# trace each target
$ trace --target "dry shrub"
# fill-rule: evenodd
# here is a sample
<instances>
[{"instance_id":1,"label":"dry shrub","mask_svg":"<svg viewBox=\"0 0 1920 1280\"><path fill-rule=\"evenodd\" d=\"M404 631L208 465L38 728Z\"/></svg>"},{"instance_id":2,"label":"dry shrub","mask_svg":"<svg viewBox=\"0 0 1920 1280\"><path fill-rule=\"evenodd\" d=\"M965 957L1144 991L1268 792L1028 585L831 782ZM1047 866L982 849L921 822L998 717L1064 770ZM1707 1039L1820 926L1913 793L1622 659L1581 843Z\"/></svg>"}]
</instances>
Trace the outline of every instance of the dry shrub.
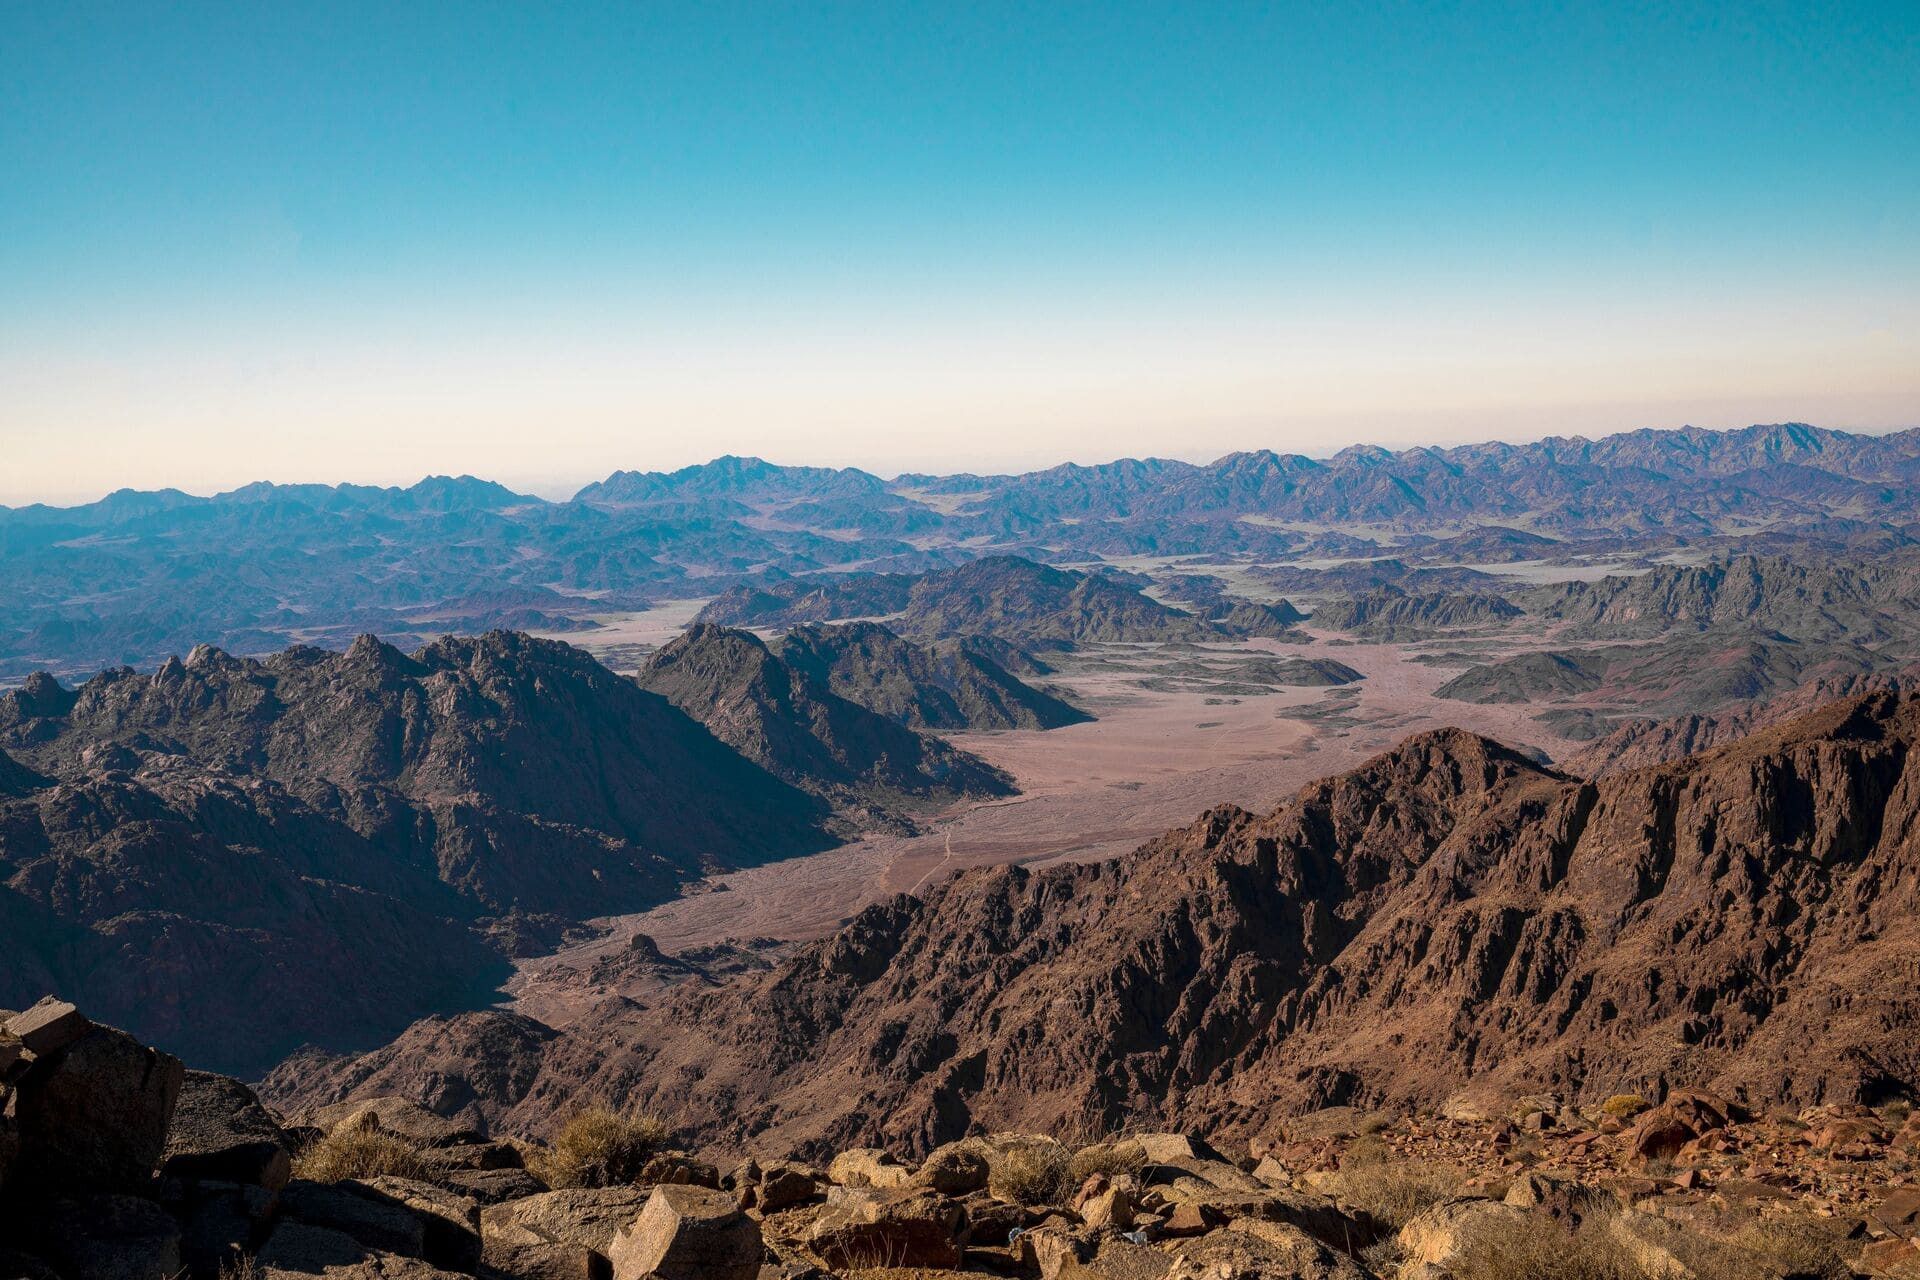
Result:
<instances>
[{"instance_id":1,"label":"dry shrub","mask_svg":"<svg viewBox=\"0 0 1920 1280\"><path fill-rule=\"evenodd\" d=\"M672 1134L665 1122L648 1115L623 1115L605 1107L593 1107L575 1114L562 1126L551 1148L528 1158L528 1169L553 1189L622 1186L637 1181L649 1159L667 1146Z\"/></svg>"},{"instance_id":2,"label":"dry shrub","mask_svg":"<svg viewBox=\"0 0 1920 1280\"><path fill-rule=\"evenodd\" d=\"M996 1198L1025 1206L1057 1205L1063 1203L1077 1186L1072 1182L1073 1160L1066 1148L1050 1141L1032 1141L1010 1145L989 1155L989 1190Z\"/></svg>"},{"instance_id":3,"label":"dry shrub","mask_svg":"<svg viewBox=\"0 0 1920 1280\"><path fill-rule=\"evenodd\" d=\"M1355 1130L1359 1136L1370 1136L1379 1134L1389 1129L1392 1124L1392 1118L1384 1113L1376 1112L1364 1116L1358 1123Z\"/></svg>"},{"instance_id":4,"label":"dry shrub","mask_svg":"<svg viewBox=\"0 0 1920 1280\"><path fill-rule=\"evenodd\" d=\"M1325 1190L1342 1202L1365 1213L1389 1231L1397 1231L1421 1212L1455 1195L1467 1178L1463 1170L1450 1165L1395 1159L1386 1144L1375 1137L1350 1143L1338 1169L1329 1179Z\"/></svg>"},{"instance_id":5,"label":"dry shrub","mask_svg":"<svg viewBox=\"0 0 1920 1280\"><path fill-rule=\"evenodd\" d=\"M1488 1223L1472 1232L1459 1259L1450 1264L1450 1273L1476 1280L1648 1280L1648 1275L1627 1247L1617 1240L1604 1219L1593 1219L1571 1234L1533 1221Z\"/></svg>"},{"instance_id":6,"label":"dry shrub","mask_svg":"<svg viewBox=\"0 0 1920 1280\"><path fill-rule=\"evenodd\" d=\"M236 1250L228 1254L220 1260L216 1280L264 1280L265 1274L253 1254Z\"/></svg>"},{"instance_id":7,"label":"dry shrub","mask_svg":"<svg viewBox=\"0 0 1920 1280\"><path fill-rule=\"evenodd\" d=\"M1648 1109L1649 1103L1641 1096L1634 1094L1617 1094L1609 1097L1602 1103L1601 1110L1605 1115L1622 1120L1630 1118Z\"/></svg>"},{"instance_id":8,"label":"dry shrub","mask_svg":"<svg viewBox=\"0 0 1920 1280\"><path fill-rule=\"evenodd\" d=\"M333 1182L384 1175L418 1180L428 1177L432 1171L431 1159L414 1145L373 1125L357 1127L343 1127L313 1142L296 1156L293 1166L295 1176L316 1182Z\"/></svg>"},{"instance_id":9,"label":"dry shrub","mask_svg":"<svg viewBox=\"0 0 1920 1280\"><path fill-rule=\"evenodd\" d=\"M1074 1153L1070 1161L1068 1176L1072 1189L1077 1190L1091 1175L1100 1174L1112 1177L1138 1174L1147 1162L1145 1152L1138 1142L1127 1138L1087 1146Z\"/></svg>"},{"instance_id":10,"label":"dry shrub","mask_svg":"<svg viewBox=\"0 0 1920 1280\"><path fill-rule=\"evenodd\" d=\"M1720 1240L1697 1238L1677 1240L1675 1250L1700 1280L1770 1280L1789 1276L1796 1280L1847 1280L1853 1273L1840 1254L1842 1226L1834 1220L1795 1216L1757 1219Z\"/></svg>"}]
</instances>

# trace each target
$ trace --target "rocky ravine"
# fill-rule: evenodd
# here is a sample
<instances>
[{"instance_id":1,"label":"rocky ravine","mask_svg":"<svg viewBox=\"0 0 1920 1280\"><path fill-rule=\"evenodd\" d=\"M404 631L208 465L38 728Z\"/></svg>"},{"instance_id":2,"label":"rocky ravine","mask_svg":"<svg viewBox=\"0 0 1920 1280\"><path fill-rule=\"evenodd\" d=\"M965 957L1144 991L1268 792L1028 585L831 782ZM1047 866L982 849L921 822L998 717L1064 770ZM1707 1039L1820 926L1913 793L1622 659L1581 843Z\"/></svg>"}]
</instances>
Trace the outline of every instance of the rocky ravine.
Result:
<instances>
[{"instance_id":1,"label":"rocky ravine","mask_svg":"<svg viewBox=\"0 0 1920 1280\"><path fill-rule=\"evenodd\" d=\"M1575 1098L1705 1084L1749 1105L1878 1102L1911 1094L1920 1078L1920 991L1912 977L1920 946L1920 698L1884 693L1839 703L1699 757L1584 782L1541 767L1497 744L1455 730L1419 736L1352 772L1311 785L1266 817L1225 808L1109 864L966 872L918 898L884 901L768 973L641 1008L611 1002L588 1032L527 1038L526 1069L505 1082L481 1043L513 1029L505 1014L426 1024L374 1055L277 1073L269 1091L292 1105L396 1091L539 1131L586 1095L644 1103L709 1141L816 1152L869 1142L919 1152L981 1128L1100 1132L1119 1123L1196 1127L1235 1140L1269 1138L1291 1114L1340 1103L1494 1113L1513 1095L1553 1089Z\"/></svg>"}]
</instances>

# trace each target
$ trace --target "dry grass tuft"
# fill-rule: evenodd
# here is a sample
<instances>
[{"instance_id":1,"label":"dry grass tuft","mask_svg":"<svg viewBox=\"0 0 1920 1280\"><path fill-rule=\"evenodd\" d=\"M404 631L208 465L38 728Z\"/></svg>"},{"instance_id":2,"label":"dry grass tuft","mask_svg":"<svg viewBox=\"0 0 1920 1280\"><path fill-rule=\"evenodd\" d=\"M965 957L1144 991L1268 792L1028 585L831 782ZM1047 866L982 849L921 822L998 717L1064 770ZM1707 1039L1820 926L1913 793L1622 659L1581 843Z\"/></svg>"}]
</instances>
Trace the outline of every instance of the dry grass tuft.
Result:
<instances>
[{"instance_id":1,"label":"dry grass tuft","mask_svg":"<svg viewBox=\"0 0 1920 1280\"><path fill-rule=\"evenodd\" d=\"M1849 1280L1853 1273L1840 1254L1840 1228L1834 1220L1778 1217L1754 1221L1721 1241L1698 1238L1682 1241L1678 1251L1699 1280L1770 1280L1787 1277L1797 1280Z\"/></svg>"},{"instance_id":2,"label":"dry grass tuft","mask_svg":"<svg viewBox=\"0 0 1920 1280\"><path fill-rule=\"evenodd\" d=\"M264 1280L265 1274L253 1254L235 1250L220 1260L217 1276L217 1280Z\"/></svg>"},{"instance_id":3,"label":"dry grass tuft","mask_svg":"<svg viewBox=\"0 0 1920 1280\"><path fill-rule=\"evenodd\" d=\"M530 1171L553 1188L608 1187L636 1182L649 1159L667 1146L672 1132L663 1121L648 1115L624 1116L606 1107L594 1107L576 1114L563 1125L550 1149L530 1155L527 1161Z\"/></svg>"},{"instance_id":4,"label":"dry grass tuft","mask_svg":"<svg viewBox=\"0 0 1920 1280\"><path fill-rule=\"evenodd\" d=\"M1397 1231L1421 1212L1455 1195L1466 1180L1465 1171L1453 1166L1394 1158L1385 1143L1374 1137L1350 1143L1338 1169L1323 1188L1337 1199L1368 1215L1388 1231Z\"/></svg>"},{"instance_id":5,"label":"dry grass tuft","mask_svg":"<svg viewBox=\"0 0 1920 1280\"><path fill-rule=\"evenodd\" d=\"M1473 1233L1461 1257L1450 1266L1451 1273L1479 1280L1648 1280L1648 1273L1628 1248L1618 1241L1603 1220L1591 1220L1571 1235L1556 1229L1543 1230L1538 1223L1495 1223Z\"/></svg>"},{"instance_id":6,"label":"dry grass tuft","mask_svg":"<svg viewBox=\"0 0 1920 1280\"><path fill-rule=\"evenodd\" d=\"M372 1126L340 1129L312 1143L296 1156L293 1165L294 1176L317 1182L333 1182L384 1175L418 1180L428 1177L432 1171L432 1163L428 1156L412 1144Z\"/></svg>"},{"instance_id":7,"label":"dry grass tuft","mask_svg":"<svg viewBox=\"0 0 1920 1280\"><path fill-rule=\"evenodd\" d=\"M1606 1099L1601 1106L1602 1114L1622 1120L1630 1118L1648 1109L1649 1103L1641 1096L1634 1094L1617 1094Z\"/></svg>"},{"instance_id":8,"label":"dry grass tuft","mask_svg":"<svg viewBox=\"0 0 1920 1280\"><path fill-rule=\"evenodd\" d=\"M989 1190L996 1198L1025 1206L1061 1205L1078 1186L1073 1180L1073 1158L1064 1146L1047 1141L1033 1141L1011 1145L989 1156Z\"/></svg>"},{"instance_id":9,"label":"dry grass tuft","mask_svg":"<svg viewBox=\"0 0 1920 1280\"><path fill-rule=\"evenodd\" d=\"M1145 1152L1138 1142L1127 1138L1087 1146L1074 1153L1070 1161L1068 1176L1072 1189L1076 1190L1093 1174L1102 1174L1110 1177L1138 1174L1147 1162Z\"/></svg>"}]
</instances>

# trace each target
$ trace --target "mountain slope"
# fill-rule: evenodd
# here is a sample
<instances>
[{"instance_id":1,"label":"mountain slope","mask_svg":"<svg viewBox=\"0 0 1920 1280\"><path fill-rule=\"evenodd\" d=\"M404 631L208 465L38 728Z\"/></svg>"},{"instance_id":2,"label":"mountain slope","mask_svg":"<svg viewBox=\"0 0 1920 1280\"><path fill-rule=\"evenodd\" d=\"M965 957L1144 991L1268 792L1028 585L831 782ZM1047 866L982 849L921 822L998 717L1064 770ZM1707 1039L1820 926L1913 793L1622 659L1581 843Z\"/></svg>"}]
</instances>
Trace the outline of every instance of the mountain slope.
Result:
<instances>
[{"instance_id":1,"label":"mountain slope","mask_svg":"<svg viewBox=\"0 0 1920 1280\"><path fill-rule=\"evenodd\" d=\"M1130 1123L1272 1133L1287 1113L1337 1103L1498 1108L1509 1094L1551 1089L1589 1097L1703 1083L1754 1103L1886 1099L1920 1085L1920 993L1911 981L1920 927L1920 699L1881 694L1837 704L1706 755L1588 783L1542 769L1501 746L1456 730L1420 735L1353 771L1309 786L1265 818L1227 807L1109 864L965 872L925 895L882 902L768 974L555 1040L532 1087L492 1101L518 1123L541 1124L561 1093L630 1097L714 1137L778 1149L871 1139L921 1149L971 1128L1059 1131Z\"/></svg>"},{"instance_id":2,"label":"mountain slope","mask_svg":"<svg viewBox=\"0 0 1920 1280\"><path fill-rule=\"evenodd\" d=\"M154 752L185 757L203 766L274 781L312 808L341 821L407 863L428 867L482 911L522 910L585 917L657 903L690 877L829 844L820 804L739 757L692 719L567 645L498 631L478 638L444 639L409 656L365 636L344 654L297 647L263 661L238 659L204 646L146 676L123 667L80 686L64 714L43 717L39 701L0 694L0 742L33 766L61 777L82 775L101 754Z\"/></svg>"},{"instance_id":3,"label":"mountain slope","mask_svg":"<svg viewBox=\"0 0 1920 1280\"><path fill-rule=\"evenodd\" d=\"M1049 729L1092 719L1065 701L1023 683L986 656L953 640L924 645L912 643L873 622L793 628L780 642L779 657L840 696L911 728L944 730Z\"/></svg>"},{"instance_id":4,"label":"mountain slope","mask_svg":"<svg viewBox=\"0 0 1920 1280\"><path fill-rule=\"evenodd\" d=\"M751 633L697 624L650 657L635 680L701 721L719 738L784 781L827 797L842 808L869 808L879 813L950 803L961 798L1012 794L1012 782L986 762L838 696L806 671L782 661Z\"/></svg>"},{"instance_id":5,"label":"mountain slope","mask_svg":"<svg viewBox=\"0 0 1920 1280\"><path fill-rule=\"evenodd\" d=\"M1202 638L1210 633L1205 623L1100 575L1057 569L1014 556L988 556L956 568L926 575L913 585L906 607L892 627L903 635L939 638L984 634L1015 641L1141 641Z\"/></svg>"}]
</instances>

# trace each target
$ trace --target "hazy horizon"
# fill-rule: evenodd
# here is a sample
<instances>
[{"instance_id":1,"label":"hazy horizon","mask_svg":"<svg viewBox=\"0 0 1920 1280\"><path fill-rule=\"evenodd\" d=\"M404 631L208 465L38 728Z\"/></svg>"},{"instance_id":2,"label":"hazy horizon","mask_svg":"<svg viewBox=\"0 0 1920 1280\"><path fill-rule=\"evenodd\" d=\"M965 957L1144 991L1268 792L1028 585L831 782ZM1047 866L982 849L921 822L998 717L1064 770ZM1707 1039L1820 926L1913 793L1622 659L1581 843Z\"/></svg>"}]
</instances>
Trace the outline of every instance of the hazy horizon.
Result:
<instances>
[{"instance_id":1,"label":"hazy horizon","mask_svg":"<svg viewBox=\"0 0 1920 1280\"><path fill-rule=\"evenodd\" d=\"M1142 454L1201 458L1259 446L1299 452L1791 419L1873 431L1920 422L1920 17L1914 6L1588 7L1223 7L1190 14L1148 5L826 10L591 4L536 15L510 6L337 4L296 9L81 4L0 10L0 479L0 502L68 501L125 487L220 491L263 477L382 483L459 470L551 494L626 466L667 469L727 452L887 470L1004 470Z\"/></svg>"},{"instance_id":2,"label":"hazy horizon","mask_svg":"<svg viewBox=\"0 0 1920 1280\"><path fill-rule=\"evenodd\" d=\"M441 469L388 478L287 476L257 475L237 483L195 487L175 484L132 485L55 497L25 496L12 500L0 490L0 509L40 505L60 507L84 505L128 489L140 492L175 490L192 497L209 498L257 484L407 488L434 478L468 478L496 483L523 495L554 502L569 501L583 488L621 471L667 473L714 462L728 456L758 459L779 466L862 470L890 483L908 474L995 476L1025 474L1065 465L1092 467L1127 460L1175 461L1204 466L1235 453L1265 450L1325 460L1351 447L1384 447L1397 451L1425 447L1444 449L1489 442L1524 445L1552 438L1582 437L1593 440L1646 429L1678 431L1688 429L1728 432L1759 426L1797 424L1867 436L1888 435L1920 428L1912 423L1873 427L1839 426L1786 417L1773 422L1753 422L1722 426L1693 423L1584 432L1574 430L1422 440L1393 444L1363 438L1326 448L1293 449L1258 443L1225 450L1161 451L1045 459L1026 465L997 466L960 460L954 465L933 467L872 465L858 461L829 461L797 456L769 457L756 453L725 450L679 462L618 465L576 478L520 479L461 468Z\"/></svg>"}]
</instances>

